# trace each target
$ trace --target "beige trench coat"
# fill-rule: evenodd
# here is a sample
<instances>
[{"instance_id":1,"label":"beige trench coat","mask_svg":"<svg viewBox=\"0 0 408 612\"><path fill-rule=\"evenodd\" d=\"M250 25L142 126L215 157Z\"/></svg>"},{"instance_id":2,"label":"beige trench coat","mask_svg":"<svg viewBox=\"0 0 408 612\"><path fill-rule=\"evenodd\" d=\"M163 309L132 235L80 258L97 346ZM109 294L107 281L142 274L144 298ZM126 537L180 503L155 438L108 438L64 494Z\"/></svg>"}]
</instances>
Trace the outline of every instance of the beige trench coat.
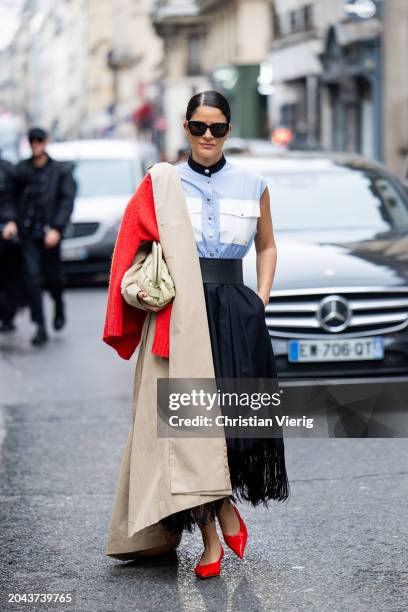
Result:
<instances>
[{"instance_id":1,"label":"beige trench coat","mask_svg":"<svg viewBox=\"0 0 408 612\"><path fill-rule=\"evenodd\" d=\"M169 535L156 523L170 514L230 495L232 494L225 438L157 438L157 378L215 378L200 265L187 205L178 172L170 163L160 162L150 169L160 240L165 258L176 289L170 324L170 359L162 358L151 352L157 314L150 311L145 318L135 372L132 408L132 423L123 454L106 549L106 555L120 559L131 558L132 553L165 545ZM141 307L131 292L123 294L124 299L136 307ZM146 253L143 243L136 256L136 265L142 261Z\"/></svg>"}]
</instances>

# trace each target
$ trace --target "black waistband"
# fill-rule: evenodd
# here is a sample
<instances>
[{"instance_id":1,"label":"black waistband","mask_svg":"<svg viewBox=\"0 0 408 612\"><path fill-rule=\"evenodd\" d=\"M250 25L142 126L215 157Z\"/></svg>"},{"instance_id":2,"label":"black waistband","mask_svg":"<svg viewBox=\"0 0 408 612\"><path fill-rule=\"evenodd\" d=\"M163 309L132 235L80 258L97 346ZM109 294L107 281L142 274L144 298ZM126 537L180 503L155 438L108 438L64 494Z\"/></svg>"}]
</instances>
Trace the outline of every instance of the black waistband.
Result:
<instances>
[{"instance_id":1,"label":"black waistband","mask_svg":"<svg viewBox=\"0 0 408 612\"><path fill-rule=\"evenodd\" d=\"M243 275L242 258L209 258L201 257L199 258L203 282L205 283L228 284L243 284Z\"/></svg>"}]
</instances>

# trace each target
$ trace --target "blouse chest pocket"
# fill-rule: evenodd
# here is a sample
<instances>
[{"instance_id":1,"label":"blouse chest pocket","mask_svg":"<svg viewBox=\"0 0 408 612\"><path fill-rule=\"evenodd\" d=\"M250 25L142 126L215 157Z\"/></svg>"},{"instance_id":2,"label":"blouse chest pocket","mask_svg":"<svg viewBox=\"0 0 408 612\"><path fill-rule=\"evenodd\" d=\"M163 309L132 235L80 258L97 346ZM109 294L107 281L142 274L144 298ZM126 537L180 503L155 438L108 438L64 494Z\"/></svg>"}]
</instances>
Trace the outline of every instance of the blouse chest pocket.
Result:
<instances>
[{"instance_id":1,"label":"blouse chest pocket","mask_svg":"<svg viewBox=\"0 0 408 612\"><path fill-rule=\"evenodd\" d=\"M260 202L256 200L224 199L220 199L220 243L230 243L242 245L247 245L252 240L256 233L257 229L257 221L260 216Z\"/></svg>"},{"instance_id":2,"label":"blouse chest pocket","mask_svg":"<svg viewBox=\"0 0 408 612\"><path fill-rule=\"evenodd\" d=\"M198 242L202 241L202 199L193 197L186 197L187 205L190 218L193 229L195 241Z\"/></svg>"}]
</instances>

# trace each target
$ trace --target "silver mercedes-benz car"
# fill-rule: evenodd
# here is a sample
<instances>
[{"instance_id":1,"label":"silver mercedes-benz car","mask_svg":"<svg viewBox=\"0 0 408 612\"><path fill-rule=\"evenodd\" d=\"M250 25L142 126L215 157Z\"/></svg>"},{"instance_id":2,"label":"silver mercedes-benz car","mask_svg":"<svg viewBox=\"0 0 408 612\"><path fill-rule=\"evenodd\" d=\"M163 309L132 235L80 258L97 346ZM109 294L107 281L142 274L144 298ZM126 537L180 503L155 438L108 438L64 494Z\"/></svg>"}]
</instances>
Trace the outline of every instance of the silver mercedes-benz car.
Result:
<instances>
[{"instance_id":1,"label":"silver mercedes-benz car","mask_svg":"<svg viewBox=\"0 0 408 612\"><path fill-rule=\"evenodd\" d=\"M64 265L68 278L88 278L104 280L108 277L113 249L123 213L130 197L147 171L148 166L159 161L158 153L156 147L150 143L134 141L106 140L84 140L50 143L47 149L52 158L72 163L74 176L78 186L71 223L67 228L62 246L62 254Z\"/></svg>"}]
</instances>

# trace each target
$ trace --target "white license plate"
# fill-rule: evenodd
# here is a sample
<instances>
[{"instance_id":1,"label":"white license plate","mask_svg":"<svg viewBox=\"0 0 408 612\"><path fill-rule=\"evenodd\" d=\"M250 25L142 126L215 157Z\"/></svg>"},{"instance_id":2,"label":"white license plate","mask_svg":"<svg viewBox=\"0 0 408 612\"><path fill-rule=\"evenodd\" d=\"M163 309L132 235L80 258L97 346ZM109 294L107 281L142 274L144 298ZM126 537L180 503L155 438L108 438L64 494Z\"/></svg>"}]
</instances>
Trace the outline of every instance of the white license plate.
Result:
<instances>
[{"instance_id":1,"label":"white license plate","mask_svg":"<svg viewBox=\"0 0 408 612\"><path fill-rule=\"evenodd\" d=\"M78 248L63 249L61 253L61 257L63 261L74 261L83 260L88 257L88 252L86 248L82 247L76 247Z\"/></svg>"},{"instance_id":2,"label":"white license plate","mask_svg":"<svg viewBox=\"0 0 408 612\"><path fill-rule=\"evenodd\" d=\"M341 340L332 339L328 340L290 340L288 343L288 360L291 362L342 361L369 360L382 359L384 356L384 347L383 338L378 337Z\"/></svg>"}]
</instances>

